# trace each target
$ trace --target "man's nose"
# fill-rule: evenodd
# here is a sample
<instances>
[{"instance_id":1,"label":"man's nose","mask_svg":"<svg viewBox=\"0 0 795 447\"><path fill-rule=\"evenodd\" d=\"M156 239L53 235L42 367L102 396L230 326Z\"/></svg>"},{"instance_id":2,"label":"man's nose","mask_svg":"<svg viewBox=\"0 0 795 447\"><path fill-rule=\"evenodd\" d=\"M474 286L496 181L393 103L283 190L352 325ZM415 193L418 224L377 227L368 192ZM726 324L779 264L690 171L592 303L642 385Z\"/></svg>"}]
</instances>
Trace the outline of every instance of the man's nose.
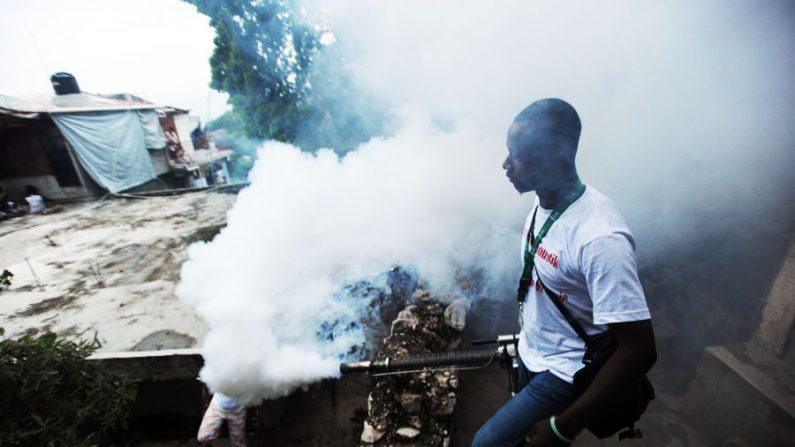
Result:
<instances>
[{"instance_id":1,"label":"man's nose","mask_svg":"<svg viewBox=\"0 0 795 447\"><path fill-rule=\"evenodd\" d=\"M512 163L510 155L506 157L506 158L502 164L502 168L506 170L510 168Z\"/></svg>"}]
</instances>

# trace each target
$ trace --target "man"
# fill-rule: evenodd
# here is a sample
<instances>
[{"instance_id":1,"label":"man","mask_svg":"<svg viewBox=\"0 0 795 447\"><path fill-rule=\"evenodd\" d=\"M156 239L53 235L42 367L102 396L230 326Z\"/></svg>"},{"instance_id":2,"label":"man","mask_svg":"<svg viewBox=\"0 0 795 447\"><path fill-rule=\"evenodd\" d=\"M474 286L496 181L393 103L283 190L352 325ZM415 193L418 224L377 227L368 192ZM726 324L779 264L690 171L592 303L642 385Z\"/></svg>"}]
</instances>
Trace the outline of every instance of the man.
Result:
<instances>
[{"instance_id":1,"label":"man","mask_svg":"<svg viewBox=\"0 0 795 447\"><path fill-rule=\"evenodd\" d=\"M46 208L44 203L44 199L41 195L36 187L32 185L27 185L26 188L27 195L24 200L28 203L28 210L30 214L35 214L42 213Z\"/></svg>"},{"instance_id":2,"label":"man","mask_svg":"<svg viewBox=\"0 0 795 447\"><path fill-rule=\"evenodd\" d=\"M520 194L535 190L537 198L526 223L522 240L523 258L534 264L527 282L527 294L520 293L523 300L519 348L520 380L527 383L478 432L473 441L474 447L517 446L559 446L568 444L603 407L649 370L656 360L655 342L647 304L638 278L634 252L634 238L612 202L593 187L582 185L576 170L575 159L581 128L579 116L572 106L559 99L543 99L531 104L518 115L509 128L507 138L508 156L503 164L508 178ZM555 305L545 287L564 305L589 336L609 331L617 343L617 349L583 393L578 392L573 385L573 376L582 366L585 344ZM540 239L533 256L531 249L536 239ZM548 216L560 214L546 226Z\"/></svg>"}]
</instances>

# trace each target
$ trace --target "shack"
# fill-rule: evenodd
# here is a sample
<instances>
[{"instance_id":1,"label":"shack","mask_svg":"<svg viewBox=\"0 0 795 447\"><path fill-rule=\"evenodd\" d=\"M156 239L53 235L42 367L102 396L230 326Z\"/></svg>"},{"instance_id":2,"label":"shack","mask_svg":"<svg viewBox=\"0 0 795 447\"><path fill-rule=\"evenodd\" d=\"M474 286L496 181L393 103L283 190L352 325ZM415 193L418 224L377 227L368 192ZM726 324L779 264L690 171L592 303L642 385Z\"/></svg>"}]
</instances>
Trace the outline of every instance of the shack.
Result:
<instances>
[{"instance_id":1,"label":"shack","mask_svg":"<svg viewBox=\"0 0 795 447\"><path fill-rule=\"evenodd\" d=\"M20 200L26 185L33 185L48 199L72 199L114 193L213 185L227 183L229 178L227 164L232 151L218 151L204 139L198 149L192 142L191 133L201 134L198 118L191 117L187 110L155 104L132 94L94 94L80 91L75 78L67 73L57 73L51 78L56 94L22 98L0 94L0 185L10 198Z\"/></svg>"}]
</instances>

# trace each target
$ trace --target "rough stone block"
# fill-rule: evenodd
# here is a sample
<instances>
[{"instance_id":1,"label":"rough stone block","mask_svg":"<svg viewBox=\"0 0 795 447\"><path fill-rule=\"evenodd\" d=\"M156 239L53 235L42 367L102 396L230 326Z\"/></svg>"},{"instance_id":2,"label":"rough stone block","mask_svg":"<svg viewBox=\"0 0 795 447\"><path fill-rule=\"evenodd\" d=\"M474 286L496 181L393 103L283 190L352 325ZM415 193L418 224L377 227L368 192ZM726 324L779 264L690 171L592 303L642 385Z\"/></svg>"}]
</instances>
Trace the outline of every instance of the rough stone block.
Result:
<instances>
[{"instance_id":1,"label":"rough stone block","mask_svg":"<svg viewBox=\"0 0 795 447\"><path fill-rule=\"evenodd\" d=\"M697 377L691 384L683 410L687 420L709 439L736 442L741 439L753 445L776 446L791 446L795 436L795 377L790 366L763 350L751 349L749 344L708 347L705 351L699 366Z\"/></svg>"}]
</instances>

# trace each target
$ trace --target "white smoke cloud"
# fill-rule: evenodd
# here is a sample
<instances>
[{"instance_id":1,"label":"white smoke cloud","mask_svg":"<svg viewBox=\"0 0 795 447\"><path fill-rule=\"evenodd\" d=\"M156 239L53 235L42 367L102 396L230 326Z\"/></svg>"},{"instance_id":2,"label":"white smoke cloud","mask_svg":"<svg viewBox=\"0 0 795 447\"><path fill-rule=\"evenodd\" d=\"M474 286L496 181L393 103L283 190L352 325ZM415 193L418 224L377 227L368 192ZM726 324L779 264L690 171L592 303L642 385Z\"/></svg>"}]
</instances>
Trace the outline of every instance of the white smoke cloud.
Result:
<instances>
[{"instance_id":1,"label":"white smoke cloud","mask_svg":"<svg viewBox=\"0 0 795 447\"><path fill-rule=\"evenodd\" d=\"M284 144L266 143L251 174L252 186L241 192L224 231L211 243L192 245L177 294L195 307L211 327L203 348L206 364L201 376L211 387L248 401L278 396L319 379L336 375L339 357L362 338L356 330L328 345L316 341L318 322L355 319L358 303L333 299L343 281L387 269L396 264L415 266L436 292L445 293L458 272L485 267L493 283L511 283L519 273L518 232L531 199L518 197L503 176L504 132L514 115L533 100L553 96L565 98L579 110L584 125L578 164L583 179L614 198L637 233L642 259L664 254L665 247L692 242L705 227L693 225L694 215L711 218L743 207L748 214L784 207L785 214L793 209L792 181L787 168L793 165L795 91L790 80L795 63L791 6L781 3L762 10L751 3L693 2L584 4L525 2L481 3L407 1L391 3L335 2L317 10L342 45L361 85L396 106L412 103L402 111L403 127L392 137L373 140L340 160L328 150L310 156Z\"/></svg>"},{"instance_id":2,"label":"white smoke cloud","mask_svg":"<svg viewBox=\"0 0 795 447\"><path fill-rule=\"evenodd\" d=\"M282 143L265 143L251 175L251 186L243 191L228 216L228 225L212 243L191 245L177 294L193 306L210 327L203 349L206 365L201 377L213 388L249 401L280 396L302 385L338 374L339 360L352 346L363 344L361 331L349 331L329 345L318 342L316 333L321 322L355 321L364 303L349 298L335 299L345 281L360 278L399 265L415 267L432 290L441 295L455 289L456 274L488 266L493 269L492 283L505 284L519 255L515 240L522 212L515 194L500 172L501 155L484 136L465 131L453 133L440 131L423 111L407 109L404 129L390 139L375 139L341 159L327 149L314 156Z\"/></svg>"},{"instance_id":3,"label":"white smoke cloud","mask_svg":"<svg viewBox=\"0 0 795 447\"><path fill-rule=\"evenodd\" d=\"M342 45L349 46L361 82L395 103L408 99L423 104L432 114L482 129L496 143L502 143L507 125L520 110L535 99L554 96L568 100L579 111L584 125L577 165L584 180L614 199L635 231L654 228L640 239L640 248L652 256L660 251L648 243L652 239L685 246L703 236L702 228L683 231L681 214L714 212L712 219L734 219L738 204L751 206L738 212L749 215L780 208L783 202L792 210L793 184L787 171L795 164L795 126L789 125L795 110L795 89L791 75L795 70L795 8L791 2L734 2L730 5L714 0L695 2L542 2L510 1L492 5L478 2L408 0L400 2L336 2L322 10ZM734 215L721 215L717 210L732 211Z\"/></svg>"}]
</instances>

